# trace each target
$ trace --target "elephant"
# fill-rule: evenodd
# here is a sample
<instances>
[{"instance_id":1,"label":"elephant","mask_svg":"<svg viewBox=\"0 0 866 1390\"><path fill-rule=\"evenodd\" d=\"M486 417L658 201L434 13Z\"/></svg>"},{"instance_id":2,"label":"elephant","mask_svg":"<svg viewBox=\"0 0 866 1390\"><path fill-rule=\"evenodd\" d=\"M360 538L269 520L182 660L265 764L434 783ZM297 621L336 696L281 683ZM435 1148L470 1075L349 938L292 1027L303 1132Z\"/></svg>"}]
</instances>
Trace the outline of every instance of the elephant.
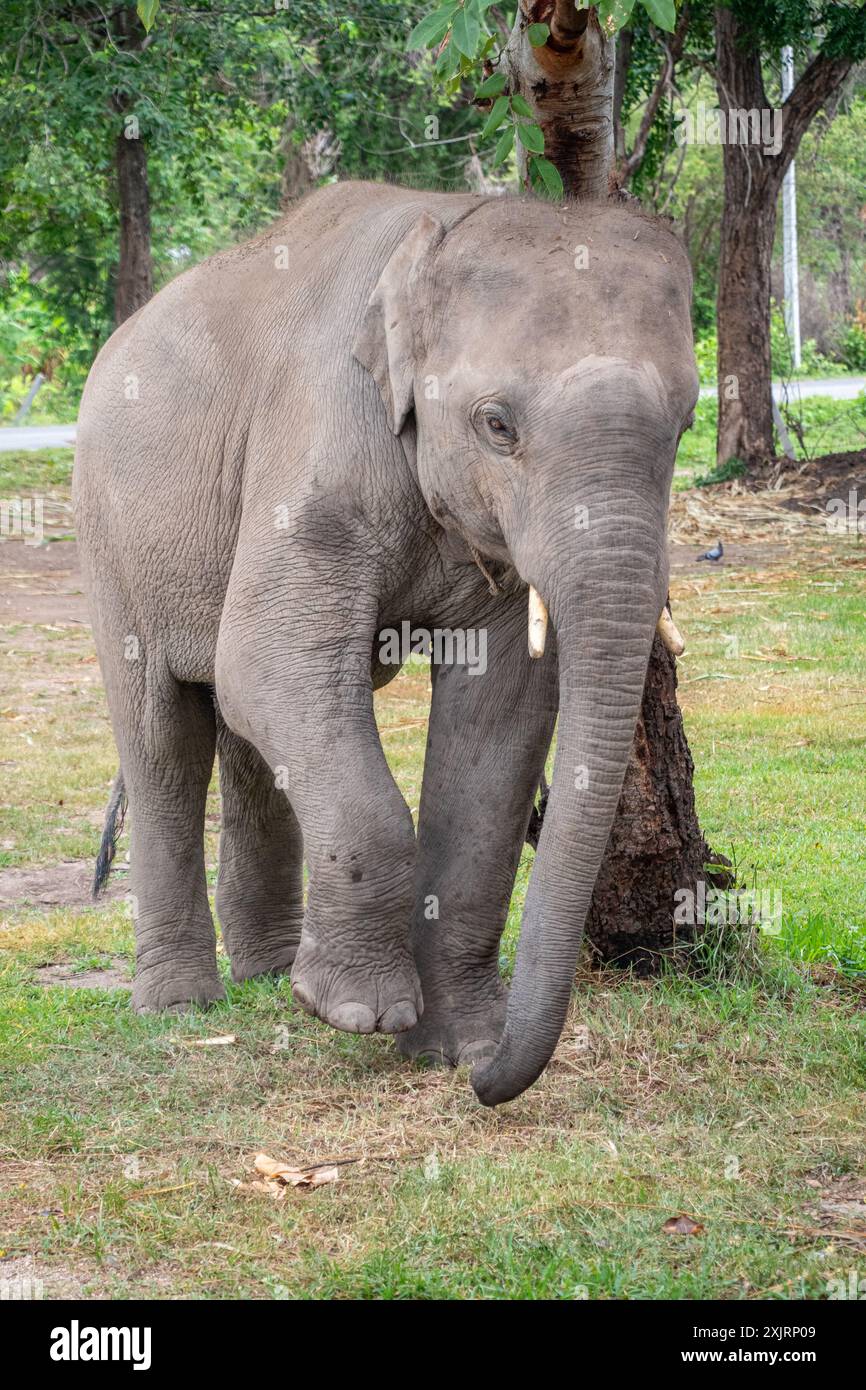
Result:
<instances>
[{"instance_id":1,"label":"elephant","mask_svg":"<svg viewBox=\"0 0 866 1390\"><path fill-rule=\"evenodd\" d=\"M337 182L315 190L262 235L214 256L174 279L116 331L95 360L82 401L74 475L74 507L92 622L131 818L131 882L137 944L133 1004L138 1010L183 1009L223 998L204 868L203 827L209 781L218 758L222 813L215 906L235 981L289 971L296 1005L341 1030L392 1033L403 1057L472 1067L471 1084L483 1105L505 1103L534 1083L550 1060L566 1018L585 917L620 795L655 632L668 599L667 514L676 450L699 396L690 318L691 274L685 250L667 224L622 201L556 203L530 195L425 192L376 183ZM400 662L382 660L381 634L408 621L432 632L484 631L486 670L457 659L431 664L432 697L417 830L381 749L372 693L396 675ZM550 799L530 880L510 990L500 978L499 947L528 821L559 715ZM101 864L108 865L121 784L107 822Z\"/></svg>"}]
</instances>

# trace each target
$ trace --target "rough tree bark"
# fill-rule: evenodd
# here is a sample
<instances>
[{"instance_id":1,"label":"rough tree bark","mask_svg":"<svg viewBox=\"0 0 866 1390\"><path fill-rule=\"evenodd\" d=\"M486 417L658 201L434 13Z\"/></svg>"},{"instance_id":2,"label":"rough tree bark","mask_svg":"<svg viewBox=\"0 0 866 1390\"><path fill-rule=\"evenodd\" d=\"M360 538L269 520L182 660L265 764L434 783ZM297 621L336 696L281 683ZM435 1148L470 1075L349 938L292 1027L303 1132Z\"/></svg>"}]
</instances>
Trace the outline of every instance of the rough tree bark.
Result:
<instances>
[{"instance_id":1,"label":"rough tree bark","mask_svg":"<svg viewBox=\"0 0 866 1390\"><path fill-rule=\"evenodd\" d=\"M283 158L283 164L281 178L281 196L280 203L282 211L288 211L295 202L299 200L315 187L315 179L302 149L294 140L295 119L290 116L285 125L279 151Z\"/></svg>"},{"instance_id":2,"label":"rough tree bark","mask_svg":"<svg viewBox=\"0 0 866 1390\"><path fill-rule=\"evenodd\" d=\"M115 294L115 322L118 327L153 296L153 281L149 190L146 147L140 138L128 138L122 130L116 140L116 169L118 185L120 230L118 267Z\"/></svg>"},{"instance_id":3,"label":"rough tree bark","mask_svg":"<svg viewBox=\"0 0 866 1390\"><path fill-rule=\"evenodd\" d=\"M749 46L736 13L725 5L716 7L716 78L719 108L724 112L727 138L723 143L724 191L717 312L719 405L716 460L722 465L734 457L747 465L758 464L774 454L770 325L771 297L771 265L779 194L784 176L811 121L843 82L853 66L853 58L817 55L806 69L781 109L782 145L776 154L761 144L739 143L751 135L752 123L744 119L769 110L758 46Z\"/></svg>"},{"instance_id":4,"label":"rough tree bark","mask_svg":"<svg viewBox=\"0 0 866 1390\"><path fill-rule=\"evenodd\" d=\"M673 940L674 893L679 889L694 891L711 856L696 817L693 787L693 765L676 699L676 663L656 636L652 651L640 718L618 811L587 919L587 934L600 959L649 966ZM506 56L513 86L528 99L545 133L545 154L558 166L568 196L608 196L614 155L613 89L614 43L601 29L595 10L575 11L573 0L521 0ZM547 22L552 33L545 47L532 50L524 33L528 23Z\"/></svg>"},{"instance_id":5,"label":"rough tree bark","mask_svg":"<svg viewBox=\"0 0 866 1390\"><path fill-rule=\"evenodd\" d=\"M153 276L147 150L136 123L128 121L130 102L127 92L117 91L113 95L112 107L123 120L123 127L117 136L115 153L119 214L119 254L115 293L115 325L119 326L149 300L153 293ZM121 5L112 15L114 41L123 51L140 52L147 43L147 36L135 10Z\"/></svg>"}]
</instances>

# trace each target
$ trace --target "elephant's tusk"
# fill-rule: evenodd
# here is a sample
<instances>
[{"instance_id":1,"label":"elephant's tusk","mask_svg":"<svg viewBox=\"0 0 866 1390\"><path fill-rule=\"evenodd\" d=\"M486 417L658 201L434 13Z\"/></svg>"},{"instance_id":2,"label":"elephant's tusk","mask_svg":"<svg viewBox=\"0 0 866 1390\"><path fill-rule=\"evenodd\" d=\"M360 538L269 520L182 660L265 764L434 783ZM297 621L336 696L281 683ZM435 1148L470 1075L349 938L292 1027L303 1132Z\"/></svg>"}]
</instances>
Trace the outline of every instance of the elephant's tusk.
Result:
<instances>
[{"instance_id":1,"label":"elephant's tusk","mask_svg":"<svg viewBox=\"0 0 866 1390\"><path fill-rule=\"evenodd\" d=\"M530 657L537 659L543 656L545 648L548 623L548 613L545 603L534 587L530 586L529 591L528 632L528 648Z\"/></svg>"},{"instance_id":2,"label":"elephant's tusk","mask_svg":"<svg viewBox=\"0 0 866 1390\"><path fill-rule=\"evenodd\" d=\"M663 608L657 624L657 631L667 650L676 656L682 655L685 649L685 642L673 620L670 610L667 605Z\"/></svg>"}]
</instances>

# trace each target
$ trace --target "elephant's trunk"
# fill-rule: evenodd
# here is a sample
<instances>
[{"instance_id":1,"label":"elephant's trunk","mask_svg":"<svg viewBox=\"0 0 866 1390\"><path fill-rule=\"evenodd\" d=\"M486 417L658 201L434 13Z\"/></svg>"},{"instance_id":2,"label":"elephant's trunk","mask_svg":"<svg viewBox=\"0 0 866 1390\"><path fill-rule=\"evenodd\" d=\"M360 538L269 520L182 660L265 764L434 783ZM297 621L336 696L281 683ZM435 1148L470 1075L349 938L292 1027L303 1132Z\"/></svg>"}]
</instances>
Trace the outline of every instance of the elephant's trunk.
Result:
<instances>
[{"instance_id":1,"label":"elephant's trunk","mask_svg":"<svg viewBox=\"0 0 866 1390\"><path fill-rule=\"evenodd\" d=\"M546 600L556 632L560 669L560 711L553 783L527 897L505 1028L497 1053L473 1072L472 1083L482 1103L490 1106L512 1099L535 1081L550 1060L565 1020L586 916L620 796L640 706L651 645L665 595L664 534L663 515L650 520L646 513L627 519L620 514L582 542L588 548L547 580L546 590L541 567L529 564L520 567Z\"/></svg>"}]
</instances>

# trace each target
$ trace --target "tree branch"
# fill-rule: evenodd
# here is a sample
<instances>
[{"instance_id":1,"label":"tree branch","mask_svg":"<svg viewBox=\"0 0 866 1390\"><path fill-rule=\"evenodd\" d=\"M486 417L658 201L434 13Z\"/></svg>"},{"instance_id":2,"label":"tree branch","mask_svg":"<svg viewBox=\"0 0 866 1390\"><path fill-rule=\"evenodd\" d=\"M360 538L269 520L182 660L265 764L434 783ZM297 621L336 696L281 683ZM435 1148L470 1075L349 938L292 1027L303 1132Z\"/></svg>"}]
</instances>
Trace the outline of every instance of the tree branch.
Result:
<instances>
[{"instance_id":1,"label":"tree branch","mask_svg":"<svg viewBox=\"0 0 866 1390\"><path fill-rule=\"evenodd\" d=\"M613 108L613 117L615 136L615 154L617 159L625 159L625 133L621 117L630 64L634 36L632 29L627 27L619 32L616 42Z\"/></svg>"},{"instance_id":2,"label":"tree branch","mask_svg":"<svg viewBox=\"0 0 866 1390\"><path fill-rule=\"evenodd\" d=\"M777 160L777 177L781 181L796 153L802 139L816 115L825 106L845 80L854 65L854 58L842 57L829 58L819 53L808 65L782 107L782 144Z\"/></svg>"},{"instance_id":3,"label":"tree branch","mask_svg":"<svg viewBox=\"0 0 866 1390\"><path fill-rule=\"evenodd\" d=\"M685 4L680 14L676 29L668 45L662 41L665 55L660 73L646 106L632 151L623 162L620 171L621 184L626 183L640 167L645 156L648 139L662 99L671 83L675 69L682 56L690 20L689 4Z\"/></svg>"}]
</instances>

